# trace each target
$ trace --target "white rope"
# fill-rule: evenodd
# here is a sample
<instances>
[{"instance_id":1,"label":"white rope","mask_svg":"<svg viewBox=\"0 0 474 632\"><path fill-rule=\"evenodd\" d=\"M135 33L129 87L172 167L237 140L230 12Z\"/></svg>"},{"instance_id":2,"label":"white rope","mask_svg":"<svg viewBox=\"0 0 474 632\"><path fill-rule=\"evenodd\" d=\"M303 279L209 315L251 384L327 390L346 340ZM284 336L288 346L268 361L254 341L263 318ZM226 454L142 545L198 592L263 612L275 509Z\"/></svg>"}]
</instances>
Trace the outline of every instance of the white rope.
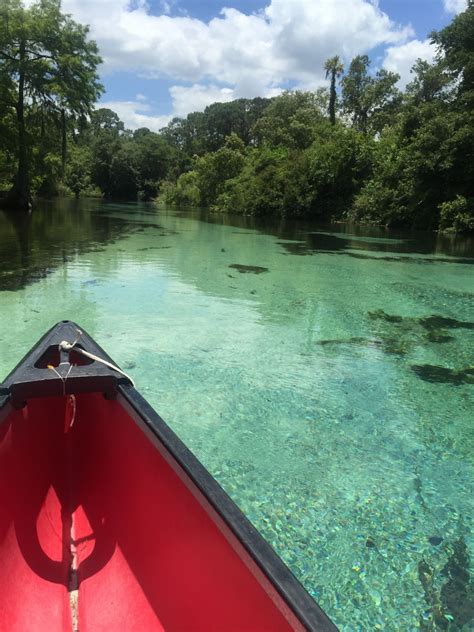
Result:
<instances>
[{"instance_id":1,"label":"white rope","mask_svg":"<svg viewBox=\"0 0 474 632\"><path fill-rule=\"evenodd\" d=\"M135 388L134 380L127 374L113 364L91 353L86 351L80 347L76 347L77 344L83 333L79 329L77 330L78 336L74 342L70 343L66 341L62 341L59 345L59 349L65 351L70 351L74 349L76 352L97 362L101 363L122 375L128 379ZM72 393L68 398L68 402L65 409L65 418L68 423L69 430L73 426L76 416L77 405L75 396ZM47 368L55 373L60 379L63 385L63 395L66 396L66 382L71 372L73 365L69 362L61 362L58 366L69 365L69 368L64 378L60 373L53 365L48 365ZM68 405L69 404L72 411L71 419L67 421Z\"/></svg>"},{"instance_id":2,"label":"white rope","mask_svg":"<svg viewBox=\"0 0 474 632\"><path fill-rule=\"evenodd\" d=\"M65 377L64 377L58 372L54 366L50 365L47 366L47 368L53 371L61 380L63 384L63 395L66 395L66 381L68 378L72 368L72 364L65 362L63 362L58 365L60 366L65 364L69 365L69 368L67 373Z\"/></svg>"},{"instance_id":3,"label":"white rope","mask_svg":"<svg viewBox=\"0 0 474 632\"><path fill-rule=\"evenodd\" d=\"M62 341L59 346L63 351L69 351L73 349L77 352L93 360L103 364L106 366L119 373L128 379L135 388L134 381L129 375L113 364L93 354L86 351L80 347L76 347L77 342L79 338L73 343L70 343L66 341ZM83 332L79 332L81 336Z\"/></svg>"},{"instance_id":4,"label":"white rope","mask_svg":"<svg viewBox=\"0 0 474 632\"><path fill-rule=\"evenodd\" d=\"M67 362L61 362L59 366L66 364L69 365L69 368L66 375L63 377L56 369L53 365L48 365L47 368L52 371L61 379L63 386L63 394L66 398L66 382L68 378L72 368L71 364ZM68 397L68 401L72 408L72 416L69 422L69 428L72 428L75 420L76 414L76 399L74 394L70 394ZM67 405L66 403L65 414L67 419Z\"/></svg>"}]
</instances>

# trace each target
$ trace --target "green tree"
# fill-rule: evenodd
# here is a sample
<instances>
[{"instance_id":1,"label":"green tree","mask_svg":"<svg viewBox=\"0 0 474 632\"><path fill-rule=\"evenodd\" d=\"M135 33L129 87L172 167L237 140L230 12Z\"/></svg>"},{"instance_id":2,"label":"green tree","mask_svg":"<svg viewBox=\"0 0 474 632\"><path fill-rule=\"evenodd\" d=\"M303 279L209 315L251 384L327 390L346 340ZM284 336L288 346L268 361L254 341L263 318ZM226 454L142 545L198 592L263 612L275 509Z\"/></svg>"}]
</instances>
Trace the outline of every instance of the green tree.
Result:
<instances>
[{"instance_id":1,"label":"green tree","mask_svg":"<svg viewBox=\"0 0 474 632\"><path fill-rule=\"evenodd\" d=\"M2 193L6 191L10 188L13 175L16 156L16 145L15 122L13 112L3 108L0 100L0 189Z\"/></svg>"},{"instance_id":2,"label":"green tree","mask_svg":"<svg viewBox=\"0 0 474 632\"><path fill-rule=\"evenodd\" d=\"M252 127L270 101L262 98L251 99L240 99L225 103L216 103L207 107L204 112L207 134L206 147L207 151L215 151L224 145L228 136L235 134L241 138L246 146L252 141Z\"/></svg>"},{"instance_id":3,"label":"green tree","mask_svg":"<svg viewBox=\"0 0 474 632\"><path fill-rule=\"evenodd\" d=\"M227 103L215 103L207 107L204 112L192 112L185 119L175 118L164 128L160 132L170 144L177 148L181 153L181 170L190 168L192 158L210 151L216 151L224 145L228 136L233 133L239 136L246 146L254 142L253 127L272 100L258 97L254 99L240 99Z\"/></svg>"},{"instance_id":4,"label":"green tree","mask_svg":"<svg viewBox=\"0 0 474 632\"><path fill-rule=\"evenodd\" d=\"M77 146L73 145L66 168L65 177L65 183L74 194L77 199L83 191L89 188L91 184L92 155L88 147L82 146Z\"/></svg>"},{"instance_id":5,"label":"green tree","mask_svg":"<svg viewBox=\"0 0 474 632\"><path fill-rule=\"evenodd\" d=\"M383 133L374 147L373 170L356 199L351 213L355 219L369 220L390 225L413 226L418 228L463 231L473 231L474 224L474 116L470 85L465 79L469 77L469 67L473 52L473 6L472 1L465 12L457 16L449 26L431 36L439 48L437 58L433 65L419 59L413 67L414 78L407 88L401 113Z\"/></svg>"},{"instance_id":6,"label":"green tree","mask_svg":"<svg viewBox=\"0 0 474 632\"><path fill-rule=\"evenodd\" d=\"M306 153L308 160L308 178L311 188L314 202L312 211L313 215L344 216L351 206L365 179L370 175L372 164L372 156L374 149L374 142L371 138L353 129L342 126L331 126L324 120L324 124L320 126L315 140Z\"/></svg>"},{"instance_id":7,"label":"green tree","mask_svg":"<svg viewBox=\"0 0 474 632\"><path fill-rule=\"evenodd\" d=\"M450 78L445 71L445 66L444 59L441 63L431 64L424 60L418 59L415 63L411 71L413 75L413 80L406 86L405 99L406 103L419 107L424 104L437 102L451 96L448 93L448 87L451 83Z\"/></svg>"},{"instance_id":8,"label":"green tree","mask_svg":"<svg viewBox=\"0 0 474 632\"><path fill-rule=\"evenodd\" d=\"M160 182L166 179L175 161L176 153L163 137L153 132L146 128L137 129L133 134L133 139L137 152L137 163L139 188L142 199L146 200L150 200L156 197L160 186Z\"/></svg>"},{"instance_id":9,"label":"green tree","mask_svg":"<svg viewBox=\"0 0 474 632\"><path fill-rule=\"evenodd\" d=\"M103 193L107 197L113 197L114 193L114 187L112 181L112 161L121 148L121 139L125 130L124 125L116 113L107 108L100 108L92 113L90 120L90 124L84 124L80 136L80 143L91 147L92 151L91 177L93 184L97 186Z\"/></svg>"},{"instance_id":10,"label":"green tree","mask_svg":"<svg viewBox=\"0 0 474 632\"><path fill-rule=\"evenodd\" d=\"M68 16L61 13L59 0L40 0L26 9L19 0L2 0L0 12L0 99L3 105L14 110L16 116L18 140L18 159L15 183L10 194L10 204L20 209L30 209L30 171L29 166L30 150L28 128L28 115L34 109L44 105L49 111L60 112L63 124L63 144L65 139L65 124L66 110L72 113L85 114L90 111L101 90L96 71L97 65L101 62L95 43L88 39L88 28L76 23Z\"/></svg>"},{"instance_id":11,"label":"green tree","mask_svg":"<svg viewBox=\"0 0 474 632\"><path fill-rule=\"evenodd\" d=\"M93 136L102 132L107 132L116 137L120 136L125 130L124 125L117 114L108 108L100 108L93 111L90 118L90 130L93 132Z\"/></svg>"},{"instance_id":12,"label":"green tree","mask_svg":"<svg viewBox=\"0 0 474 632\"><path fill-rule=\"evenodd\" d=\"M321 109L321 95L316 93L297 91L292 92L288 91L275 98L265 110L254 126L253 131L257 145L267 145L271 147L286 147L294 149L304 149L310 146L315 137L315 130L317 126L323 119L323 113Z\"/></svg>"},{"instance_id":13,"label":"green tree","mask_svg":"<svg viewBox=\"0 0 474 632\"><path fill-rule=\"evenodd\" d=\"M119 150L113 155L110 167L110 174L109 189L107 192L107 197L126 200L136 200L138 195L140 179L138 151L134 143L129 141L122 144Z\"/></svg>"},{"instance_id":14,"label":"green tree","mask_svg":"<svg viewBox=\"0 0 474 632\"><path fill-rule=\"evenodd\" d=\"M214 204L226 181L237 176L240 172L245 162L244 155L245 147L243 141L235 134L231 134L226 140L225 145L215 152L209 153L201 157L196 160L195 170L198 176L198 184L200 192L200 205L207 206Z\"/></svg>"},{"instance_id":15,"label":"green tree","mask_svg":"<svg viewBox=\"0 0 474 632\"><path fill-rule=\"evenodd\" d=\"M390 120L401 101L400 94L395 85L400 77L395 73L389 72L383 69L378 71L374 77L370 76L368 70L370 61L367 55L359 55L353 59L346 75L342 80L342 95L343 109L351 118L355 128L363 133L374 132L380 132Z\"/></svg>"},{"instance_id":16,"label":"green tree","mask_svg":"<svg viewBox=\"0 0 474 632\"><path fill-rule=\"evenodd\" d=\"M473 107L474 101L474 0L468 0L466 10L455 17L451 24L440 31L431 33L432 42L438 46L438 61L444 61L453 78L457 81L457 86L459 94L462 98L463 103Z\"/></svg>"},{"instance_id":17,"label":"green tree","mask_svg":"<svg viewBox=\"0 0 474 632\"><path fill-rule=\"evenodd\" d=\"M324 68L326 72L326 79L330 76L330 93L328 110L331 124L335 126L336 118L336 103L337 99L336 86L336 79L340 77L343 73L344 69L343 65L340 60L339 56L335 56L326 60Z\"/></svg>"}]
</instances>

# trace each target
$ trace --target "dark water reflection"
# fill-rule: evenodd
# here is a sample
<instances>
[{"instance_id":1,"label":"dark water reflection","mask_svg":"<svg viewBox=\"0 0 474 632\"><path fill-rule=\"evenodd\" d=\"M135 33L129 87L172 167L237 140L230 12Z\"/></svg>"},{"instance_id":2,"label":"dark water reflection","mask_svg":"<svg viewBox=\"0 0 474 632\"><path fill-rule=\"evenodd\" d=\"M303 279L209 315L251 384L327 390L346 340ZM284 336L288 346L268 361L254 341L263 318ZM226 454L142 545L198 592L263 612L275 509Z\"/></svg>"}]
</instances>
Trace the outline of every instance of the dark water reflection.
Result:
<instances>
[{"instance_id":1,"label":"dark water reflection","mask_svg":"<svg viewBox=\"0 0 474 632\"><path fill-rule=\"evenodd\" d=\"M281 239L297 242L281 244L292 254L311 254L315 252L324 252L343 253L349 250L357 250L380 253L439 255L468 260L459 262L472 263L474 259L474 236L439 234L431 232L393 230L374 226L336 223L323 225L303 220L247 217L243 216L227 216L204 211L199 214L199 219L212 223L228 225L243 229L257 230L263 233L273 235Z\"/></svg>"},{"instance_id":2,"label":"dark water reflection","mask_svg":"<svg viewBox=\"0 0 474 632\"><path fill-rule=\"evenodd\" d=\"M78 254L102 249L105 245L133 232L145 229L143 223L137 224L126 215L110 217L110 213L116 210L131 210L129 205L104 205L98 200L84 200L78 201L69 199L41 203L37 209L31 214L0 211L0 290L16 291L44 277L58 266L63 264ZM158 228L155 223L152 228Z\"/></svg>"},{"instance_id":3,"label":"dark water reflection","mask_svg":"<svg viewBox=\"0 0 474 632\"><path fill-rule=\"evenodd\" d=\"M16 291L43 277L56 267L82 252L96 250L126 235L151 229L163 231L156 221L156 207L144 204L106 204L98 200L55 200L41 203L34 213L29 214L0 211L0 290ZM396 261L413 261L414 256L422 255L421 263L437 262L474 263L474 239L464 236L439 235L432 233L389 231L383 228L339 224L320 226L304 221L233 216L191 210L178 213L207 223L224 225L238 229L243 235L247 231L255 231L274 236L281 240L280 244L289 255L309 255L319 252L345 255L356 258Z\"/></svg>"}]
</instances>

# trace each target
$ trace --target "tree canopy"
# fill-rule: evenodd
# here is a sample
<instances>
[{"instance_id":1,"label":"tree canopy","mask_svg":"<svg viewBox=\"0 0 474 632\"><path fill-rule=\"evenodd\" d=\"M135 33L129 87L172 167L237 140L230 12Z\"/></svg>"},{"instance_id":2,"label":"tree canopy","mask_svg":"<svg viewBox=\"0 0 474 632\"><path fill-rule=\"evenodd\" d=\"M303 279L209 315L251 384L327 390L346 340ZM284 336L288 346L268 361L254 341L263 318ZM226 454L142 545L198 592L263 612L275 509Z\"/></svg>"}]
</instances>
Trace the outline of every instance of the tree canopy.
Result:
<instances>
[{"instance_id":1,"label":"tree canopy","mask_svg":"<svg viewBox=\"0 0 474 632\"><path fill-rule=\"evenodd\" d=\"M87 38L88 29L61 12L60 0L40 0L26 9L19 0L3 0L0 11L0 99L3 107L15 112L17 127L17 170L16 181L11 192L12 201L21 208L28 207L30 199L30 170L29 166L31 149L29 123L36 118L59 120L62 131L62 159L65 164L66 117L83 117L89 114L101 90L96 70L100 60L96 44Z\"/></svg>"},{"instance_id":2,"label":"tree canopy","mask_svg":"<svg viewBox=\"0 0 474 632\"><path fill-rule=\"evenodd\" d=\"M372 222L385 225L461 231L474 230L474 43L474 0L447 27L430 35L438 53L433 63L417 59L412 70L412 79L403 91L398 88L399 75L373 67L367 55L359 55L344 65L340 56L330 57L323 66L330 86L312 92L291 90L272 98L239 99L226 103L215 103L184 118L175 118L158 132L143 128L131 132L111 109L93 107L101 90L96 73L100 59L95 44L88 40L87 29L61 13L59 0L42 0L25 9L19 0L3 0L0 28L0 192L10 190L10 196L27 206L30 189L37 195L101 195L107 198L159 200L169 203L211 207L217 211Z\"/></svg>"},{"instance_id":3,"label":"tree canopy","mask_svg":"<svg viewBox=\"0 0 474 632\"><path fill-rule=\"evenodd\" d=\"M456 16L450 25L430 37L438 52L433 64L418 59L412 70L412 80L403 92L396 87L400 76L382 69L371 71L370 60L366 55L355 56L345 71L339 57L329 58L323 66L330 81L329 92L312 93L288 92L272 100L263 111L251 130L252 141L239 153L241 168L236 176L234 157L229 157L233 167L228 170L216 169L212 153L205 156L206 160L194 163L176 182L165 187L167 200L176 203L212 205L216 210L244 213L345 219L396 226L463 231L474 231L474 115L473 111L474 25L474 1L470 0L466 11ZM215 183L210 196L205 184L208 178Z\"/></svg>"}]
</instances>

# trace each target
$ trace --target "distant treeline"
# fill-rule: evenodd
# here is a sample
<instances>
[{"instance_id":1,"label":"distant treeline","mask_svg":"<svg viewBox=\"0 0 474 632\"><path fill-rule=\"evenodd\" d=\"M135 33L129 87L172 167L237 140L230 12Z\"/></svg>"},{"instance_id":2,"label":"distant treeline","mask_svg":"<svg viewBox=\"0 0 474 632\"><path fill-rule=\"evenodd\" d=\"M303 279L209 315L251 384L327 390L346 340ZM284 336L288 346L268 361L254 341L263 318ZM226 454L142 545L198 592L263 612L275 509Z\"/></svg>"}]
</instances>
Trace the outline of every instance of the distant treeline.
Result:
<instances>
[{"instance_id":1,"label":"distant treeline","mask_svg":"<svg viewBox=\"0 0 474 632\"><path fill-rule=\"evenodd\" d=\"M232 213L353 220L395 226L461 231L474 231L474 0L469 0L467 9L442 30L430 36L438 51L434 64L419 60L412 70L412 80L402 92L397 87L398 75L382 70L372 74L368 56L357 56L345 69L337 56L327 60L325 67L330 86L315 92L290 91L271 99L244 99L211 105L202 112L193 112L184 119L176 118L157 134L147 129L128 131L115 113L107 109L92 110L86 102L73 108L75 91L62 89L53 99L25 99L24 132L31 192L45 197L59 194L92 195L124 199L160 199L169 204L205 207ZM0 80L0 189L6 191L18 186L18 165L22 155L17 108L5 106ZM0 70L6 70L5 49L0 29ZM43 1L42 5L59 6L56 0ZM100 92L100 86L96 83L90 98ZM18 77L13 77L13 95Z\"/></svg>"},{"instance_id":2,"label":"distant treeline","mask_svg":"<svg viewBox=\"0 0 474 632\"><path fill-rule=\"evenodd\" d=\"M370 61L367 56L357 56L345 70L337 57L328 60L326 66L331 88L314 93L288 92L267 102L242 100L213 106L201 114L192 114L185 120L175 120L162 133L182 157L184 170L177 180L171 178L160 188L167 203L209 206L217 210L244 214L346 219L396 226L462 231L474 231L474 1L470 0L466 11L457 16L449 26L431 36L439 52L433 65L419 59L412 71L412 80L403 92L397 89L398 75L381 70L374 74L369 73Z\"/></svg>"}]
</instances>

